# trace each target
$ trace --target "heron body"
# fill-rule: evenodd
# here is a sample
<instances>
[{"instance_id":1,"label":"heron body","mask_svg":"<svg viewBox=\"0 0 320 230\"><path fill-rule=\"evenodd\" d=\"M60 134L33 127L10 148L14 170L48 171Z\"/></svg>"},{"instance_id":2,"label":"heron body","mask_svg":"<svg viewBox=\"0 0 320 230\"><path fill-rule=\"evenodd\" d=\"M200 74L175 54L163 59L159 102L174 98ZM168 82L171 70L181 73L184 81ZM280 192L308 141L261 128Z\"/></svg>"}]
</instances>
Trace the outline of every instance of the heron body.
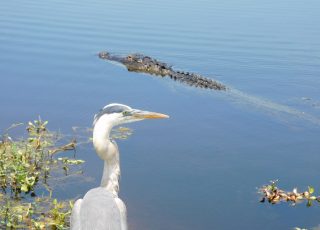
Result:
<instances>
[{"instance_id":1,"label":"heron body","mask_svg":"<svg viewBox=\"0 0 320 230\"><path fill-rule=\"evenodd\" d=\"M168 116L163 114L145 111L137 110L125 105L113 103L106 106L94 117L93 130L93 144L97 154L104 162L104 167L100 187L89 190L82 199L76 201L73 208L70 221L71 223L71 230L127 230L127 218L126 207L122 200L118 197L120 172L120 160L119 151L116 142L110 139L110 133L113 127L125 123L143 120L144 119L167 118Z\"/></svg>"},{"instance_id":2,"label":"heron body","mask_svg":"<svg viewBox=\"0 0 320 230\"><path fill-rule=\"evenodd\" d=\"M75 204L72 213L71 224L71 229L88 229L123 230L122 223L125 223L125 221L121 219L121 215L120 210L115 201L115 197L103 187L99 187L90 190L86 193L83 199L77 200Z\"/></svg>"}]
</instances>

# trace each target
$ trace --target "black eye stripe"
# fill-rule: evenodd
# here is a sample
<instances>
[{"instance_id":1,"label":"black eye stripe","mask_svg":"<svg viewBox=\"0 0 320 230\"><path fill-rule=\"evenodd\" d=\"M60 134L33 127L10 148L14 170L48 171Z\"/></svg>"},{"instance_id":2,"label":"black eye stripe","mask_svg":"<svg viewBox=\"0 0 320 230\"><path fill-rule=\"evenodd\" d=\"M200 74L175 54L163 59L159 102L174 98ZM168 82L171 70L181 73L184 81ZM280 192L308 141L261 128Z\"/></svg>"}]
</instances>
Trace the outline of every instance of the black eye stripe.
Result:
<instances>
[{"instance_id":1,"label":"black eye stripe","mask_svg":"<svg viewBox=\"0 0 320 230\"><path fill-rule=\"evenodd\" d=\"M120 113L126 110L128 110L128 107L127 106L119 105L116 105L112 106L108 106L100 110L100 114L102 111L102 113L107 114L116 113Z\"/></svg>"},{"instance_id":2,"label":"black eye stripe","mask_svg":"<svg viewBox=\"0 0 320 230\"><path fill-rule=\"evenodd\" d=\"M124 105L118 104L114 104L116 105L109 105L103 108L94 116L94 120L93 125L95 125L95 124L100 118L101 117L106 114L121 113L125 112L126 111L132 109L129 107Z\"/></svg>"}]
</instances>

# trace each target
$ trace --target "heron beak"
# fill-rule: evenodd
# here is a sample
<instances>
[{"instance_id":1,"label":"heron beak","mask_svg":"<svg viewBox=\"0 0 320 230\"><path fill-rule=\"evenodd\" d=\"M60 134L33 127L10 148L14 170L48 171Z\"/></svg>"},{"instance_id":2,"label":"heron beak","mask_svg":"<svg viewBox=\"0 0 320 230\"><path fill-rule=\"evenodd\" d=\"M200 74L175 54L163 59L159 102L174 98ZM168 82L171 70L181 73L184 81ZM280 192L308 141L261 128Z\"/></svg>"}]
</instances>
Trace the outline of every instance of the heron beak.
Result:
<instances>
[{"instance_id":1,"label":"heron beak","mask_svg":"<svg viewBox=\"0 0 320 230\"><path fill-rule=\"evenodd\" d=\"M144 111L137 111L133 113L132 116L139 119L158 119L169 118L169 116L164 114L154 112Z\"/></svg>"}]
</instances>

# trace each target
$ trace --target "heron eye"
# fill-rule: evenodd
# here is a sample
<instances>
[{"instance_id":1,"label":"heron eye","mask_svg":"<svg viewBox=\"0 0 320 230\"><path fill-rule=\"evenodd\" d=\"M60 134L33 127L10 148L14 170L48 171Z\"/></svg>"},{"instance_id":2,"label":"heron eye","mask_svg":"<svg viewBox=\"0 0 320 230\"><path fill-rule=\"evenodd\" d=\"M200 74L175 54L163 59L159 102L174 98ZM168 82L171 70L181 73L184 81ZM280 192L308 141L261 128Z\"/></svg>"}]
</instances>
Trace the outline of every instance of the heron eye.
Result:
<instances>
[{"instance_id":1,"label":"heron eye","mask_svg":"<svg viewBox=\"0 0 320 230\"><path fill-rule=\"evenodd\" d=\"M124 111L122 112L123 116L128 116L132 114L128 111Z\"/></svg>"}]
</instances>

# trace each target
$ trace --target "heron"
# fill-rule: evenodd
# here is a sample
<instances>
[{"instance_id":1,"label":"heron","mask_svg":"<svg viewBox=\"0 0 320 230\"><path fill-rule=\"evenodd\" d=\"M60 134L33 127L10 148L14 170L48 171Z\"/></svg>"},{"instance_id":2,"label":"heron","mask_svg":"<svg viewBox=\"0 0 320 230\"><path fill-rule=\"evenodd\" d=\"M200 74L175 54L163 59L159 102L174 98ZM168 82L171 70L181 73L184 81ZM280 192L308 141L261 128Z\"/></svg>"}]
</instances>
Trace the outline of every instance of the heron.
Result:
<instances>
[{"instance_id":1,"label":"heron","mask_svg":"<svg viewBox=\"0 0 320 230\"><path fill-rule=\"evenodd\" d=\"M110 138L110 133L113 127L126 123L144 120L145 119L155 119L168 118L169 116L164 114L134 109L126 105L115 103L104 106L94 117L93 126L93 144L97 154L104 162L104 165L100 187L89 190L82 199L78 199L75 203L73 207L70 220L71 224L71 230L127 230L127 213L125 203L119 198L120 160L118 146L114 140Z\"/></svg>"}]
</instances>

